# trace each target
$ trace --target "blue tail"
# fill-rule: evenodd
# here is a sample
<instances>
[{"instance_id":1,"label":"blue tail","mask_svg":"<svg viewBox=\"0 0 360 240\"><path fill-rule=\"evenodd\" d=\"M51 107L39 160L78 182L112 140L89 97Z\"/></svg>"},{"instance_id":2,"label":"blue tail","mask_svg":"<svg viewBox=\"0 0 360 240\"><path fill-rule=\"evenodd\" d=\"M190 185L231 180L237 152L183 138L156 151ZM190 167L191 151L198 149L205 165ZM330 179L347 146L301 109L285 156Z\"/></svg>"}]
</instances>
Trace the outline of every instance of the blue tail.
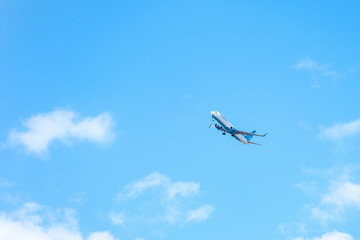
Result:
<instances>
[{"instance_id":1,"label":"blue tail","mask_svg":"<svg viewBox=\"0 0 360 240\"><path fill-rule=\"evenodd\" d=\"M247 140L248 142L252 139L253 135L246 135L248 136L244 136ZM254 133L257 131L255 130L254 130L250 133Z\"/></svg>"}]
</instances>

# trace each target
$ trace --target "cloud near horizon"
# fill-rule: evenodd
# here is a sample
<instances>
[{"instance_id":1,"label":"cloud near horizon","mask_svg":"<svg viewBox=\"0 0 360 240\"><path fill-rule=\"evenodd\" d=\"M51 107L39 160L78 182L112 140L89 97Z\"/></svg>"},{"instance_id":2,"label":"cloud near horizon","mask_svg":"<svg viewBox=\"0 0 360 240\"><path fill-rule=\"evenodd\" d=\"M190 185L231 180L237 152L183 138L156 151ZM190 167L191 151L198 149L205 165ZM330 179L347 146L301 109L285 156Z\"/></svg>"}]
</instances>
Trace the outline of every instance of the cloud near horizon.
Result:
<instances>
[{"instance_id":1,"label":"cloud near horizon","mask_svg":"<svg viewBox=\"0 0 360 240\"><path fill-rule=\"evenodd\" d=\"M106 143L112 140L114 136L112 129L115 123L111 115L107 112L102 113L95 117L80 118L76 112L68 110L56 110L51 112L38 114L22 122L22 124L26 129L22 131L15 129L11 130L8 136L8 143L13 146L21 145L28 151L35 154L42 154L47 153L49 146L53 141L58 140L64 142L70 142L74 140L86 140L98 143Z\"/></svg>"},{"instance_id":2,"label":"cloud near horizon","mask_svg":"<svg viewBox=\"0 0 360 240\"><path fill-rule=\"evenodd\" d=\"M311 239L299 237L298 237L293 240L353 240L353 237L350 235L346 233L340 232L335 230L331 232L328 232L324 234L320 237L315 237Z\"/></svg>"},{"instance_id":3,"label":"cloud near horizon","mask_svg":"<svg viewBox=\"0 0 360 240\"><path fill-rule=\"evenodd\" d=\"M329 232L329 226L335 226L340 225L348 221L357 221L360 210L360 183L354 180L356 173L360 167L360 165L347 165L349 166L338 167L336 166L329 169L317 170L310 169L305 171L314 176L319 177L318 181L313 180L307 183L296 184L299 189L317 199L316 202L303 204L301 213L295 221L279 224L278 229L279 233L289 239L298 240L353 240L352 236L344 232L338 232L332 227L335 231ZM318 233L327 232L320 237L310 237L313 233Z\"/></svg>"},{"instance_id":4,"label":"cloud near horizon","mask_svg":"<svg viewBox=\"0 0 360 240\"><path fill-rule=\"evenodd\" d=\"M110 233L106 231L98 232L91 232L86 239L79 230L77 220L74 216L74 210L70 209L58 209L55 211L46 210L45 207L33 202L26 203L14 212L6 213L0 213L0 239L9 240L67 240L119 240Z\"/></svg>"},{"instance_id":5,"label":"cloud near horizon","mask_svg":"<svg viewBox=\"0 0 360 240\"><path fill-rule=\"evenodd\" d=\"M360 185L349 181L344 181L333 181L329 188L329 192L323 195L322 194L320 205L312 208L312 214L313 218L320 220L321 223L326 223L330 221L337 221L341 220L347 211L360 211Z\"/></svg>"}]
</instances>

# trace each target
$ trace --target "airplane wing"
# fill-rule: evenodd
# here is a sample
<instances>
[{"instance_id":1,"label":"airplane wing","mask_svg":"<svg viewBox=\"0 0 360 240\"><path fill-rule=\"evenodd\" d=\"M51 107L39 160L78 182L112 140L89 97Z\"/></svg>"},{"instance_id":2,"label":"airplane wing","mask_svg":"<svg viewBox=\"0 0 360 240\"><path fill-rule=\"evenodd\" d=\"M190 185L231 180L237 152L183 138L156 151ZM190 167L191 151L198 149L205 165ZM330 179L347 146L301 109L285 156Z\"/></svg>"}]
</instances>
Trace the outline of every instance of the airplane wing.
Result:
<instances>
[{"instance_id":1,"label":"airplane wing","mask_svg":"<svg viewBox=\"0 0 360 240\"><path fill-rule=\"evenodd\" d=\"M250 144L260 145L262 145L254 142L247 142Z\"/></svg>"},{"instance_id":2,"label":"airplane wing","mask_svg":"<svg viewBox=\"0 0 360 240\"><path fill-rule=\"evenodd\" d=\"M268 134L267 133L263 135L261 135L253 133L243 131L237 130L236 133L237 135L238 133L244 135L248 135L257 136L264 137Z\"/></svg>"}]
</instances>

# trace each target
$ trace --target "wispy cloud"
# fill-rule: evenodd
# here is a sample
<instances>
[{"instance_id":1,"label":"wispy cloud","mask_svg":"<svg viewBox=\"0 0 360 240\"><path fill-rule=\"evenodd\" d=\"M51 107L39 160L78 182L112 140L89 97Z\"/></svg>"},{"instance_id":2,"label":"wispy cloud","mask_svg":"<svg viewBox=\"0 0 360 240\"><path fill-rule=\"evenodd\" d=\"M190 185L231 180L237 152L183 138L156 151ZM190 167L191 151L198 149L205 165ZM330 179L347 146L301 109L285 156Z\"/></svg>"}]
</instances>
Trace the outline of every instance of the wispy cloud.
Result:
<instances>
[{"instance_id":1,"label":"wispy cloud","mask_svg":"<svg viewBox=\"0 0 360 240\"><path fill-rule=\"evenodd\" d=\"M189 182L174 182L168 177L157 172L155 172L133 183L126 186L125 189L125 194L121 192L118 194L117 199L120 200L127 197L136 197L142 194L145 190L153 188L161 188L166 194L167 198L172 199L176 197L177 195L185 197L193 195L198 193L200 187L199 183Z\"/></svg>"},{"instance_id":2,"label":"wispy cloud","mask_svg":"<svg viewBox=\"0 0 360 240\"><path fill-rule=\"evenodd\" d=\"M68 110L56 110L52 112L38 114L22 122L22 126L26 129L22 131L17 129L11 130L8 137L8 142L12 145L22 145L30 152L37 154L41 154L46 153L51 142L58 140L65 142L69 142L73 140L86 140L99 143L105 143L110 141L114 135L112 128L114 126L115 122L109 113L105 112L95 117L80 118L76 112Z\"/></svg>"},{"instance_id":3,"label":"wispy cloud","mask_svg":"<svg viewBox=\"0 0 360 240\"><path fill-rule=\"evenodd\" d=\"M201 221L206 220L213 211L215 209L210 205L204 205L200 207L199 208L188 212L187 217L187 221Z\"/></svg>"},{"instance_id":4,"label":"wispy cloud","mask_svg":"<svg viewBox=\"0 0 360 240\"><path fill-rule=\"evenodd\" d=\"M295 186L301 190L305 193L313 196L317 194L318 190L319 187L317 182L315 181L310 181L312 182L307 182L295 184Z\"/></svg>"},{"instance_id":5,"label":"wispy cloud","mask_svg":"<svg viewBox=\"0 0 360 240\"><path fill-rule=\"evenodd\" d=\"M87 240L118 240L116 239L115 239L111 233L107 232L93 232L95 233L91 233L88 238L85 239Z\"/></svg>"},{"instance_id":6,"label":"wispy cloud","mask_svg":"<svg viewBox=\"0 0 360 240\"><path fill-rule=\"evenodd\" d=\"M328 78L335 79L338 77L338 73L335 71L329 68L329 64L320 64L314 60L310 59L311 58L307 58L301 60L297 63L290 67L293 69L299 71L305 71L311 73L312 79L316 80L313 82L312 87L315 88L320 88L320 84L319 79L322 78Z\"/></svg>"},{"instance_id":7,"label":"wispy cloud","mask_svg":"<svg viewBox=\"0 0 360 240\"><path fill-rule=\"evenodd\" d=\"M0 178L0 187L9 187L13 186L13 183L12 183L6 179L2 178Z\"/></svg>"},{"instance_id":8,"label":"wispy cloud","mask_svg":"<svg viewBox=\"0 0 360 240\"><path fill-rule=\"evenodd\" d=\"M301 214L297 217L295 221L278 225L278 232L290 239L299 240L352 239L350 235L346 233L342 233L335 231L324 234L320 237L308 238L303 238L311 233L318 232L327 232L330 226L336 226L336 224L342 223L357 216L352 214L360 211L360 183L354 180L354 175L359 169L360 165L349 165L341 167L337 166L323 170L306 170L306 172L319 180L313 180L308 183L297 184L296 186L316 200L311 203L303 204ZM294 236L300 236L295 239Z\"/></svg>"},{"instance_id":9,"label":"wispy cloud","mask_svg":"<svg viewBox=\"0 0 360 240\"><path fill-rule=\"evenodd\" d=\"M329 232L328 232L324 234L320 237L315 237L311 239L307 238L299 237L293 239L296 240L353 240L353 237L347 233L345 233L334 230L335 231Z\"/></svg>"},{"instance_id":10,"label":"wispy cloud","mask_svg":"<svg viewBox=\"0 0 360 240\"><path fill-rule=\"evenodd\" d=\"M322 129L319 135L320 138L332 140L342 140L343 138L356 135L360 133L360 119L359 119L346 123L342 123L334 124L333 126L329 127L322 127Z\"/></svg>"},{"instance_id":11,"label":"wispy cloud","mask_svg":"<svg viewBox=\"0 0 360 240\"><path fill-rule=\"evenodd\" d=\"M334 205L340 208L343 208L347 206L353 206L359 209L360 209L360 185L348 181L343 183L337 184L333 184L336 185L332 187L331 191L323 196L321 202L323 204L327 204Z\"/></svg>"},{"instance_id":12,"label":"wispy cloud","mask_svg":"<svg viewBox=\"0 0 360 240\"><path fill-rule=\"evenodd\" d=\"M113 212L109 214L109 218L110 218L113 224L118 225L124 226L125 220L125 215L122 213L117 213Z\"/></svg>"},{"instance_id":13,"label":"wispy cloud","mask_svg":"<svg viewBox=\"0 0 360 240\"><path fill-rule=\"evenodd\" d=\"M2 202L10 204L15 205L19 203L20 199L22 199L23 196L24 195L19 192L13 189L13 186L16 184L4 178L0 178L0 202Z\"/></svg>"},{"instance_id":14,"label":"wispy cloud","mask_svg":"<svg viewBox=\"0 0 360 240\"><path fill-rule=\"evenodd\" d=\"M324 224L330 221L337 221L341 220L348 210L349 211L360 210L360 185L349 181L333 181L328 192L322 195L320 204L312 208L312 216L316 219L320 220L320 222Z\"/></svg>"},{"instance_id":15,"label":"wispy cloud","mask_svg":"<svg viewBox=\"0 0 360 240\"><path fill-rule=\"evenodd\" d=\"M200 207L194 208L197 204L193 197L199 196L200 185L199 183L183 181L175 182L168 177L157 172L153 172L147 176L132 183L124 187L124 190L117 194L115 200L119 203L126 201L132 201L133 204L137 205L136 209L143 209L141 213L133 213L133 217L128 219L143 219L147 222L159 222L164 221L171 224L177 224L182 225L188 222L195 221L202 221L207 219L211 214L214 209L211 205L200 205ZM116 215L110 213L110 219L114 222ZM146 195L146 201L142 199L142 195ZM137 212L133 209L127 212ZM152 204L148 205L150 201Z\"/></svg>"},{"instance_id":16,"label":"wispy cloud","mask_svg":"<svg viewBox=\"0 0 360 240\"><path fill-rule=\"evenodd\" d=\"M16 211L8 213L0 213L0 239L23 240L23 239L32 240L44 239L49 240L58 240L62 239L71 240L116 240L112 234L108 232L91 232L86 239L79 230L77 220L74 216L75 212L71 209L58 209L54 211L48 210L43 206L36 203L31 202L25 204Z\"/></svg>"},{"instance_id":17,"label":"wispy cloud","mask_svg":"<svg viewBox=\"0 0 360 240\"><path fill-rule=\"evenodd\" d=\"M321 76L326 77L337 77L337 75L338 75L336 71L329 69L329 64L320 64L316 62L316 61L309 58L308 58L300 60L297 64L295 64L291 67L296 70L301 70L310 72L318 74Z\"/></svg>"},{"instance_id":18,"label":"wispy cloud","mask_svg":"<svg viewBox=\"0 0 360 240\"><path fill-rule=\"evenodd\" d=\"M313 218L319 220L321 224L325 225L329 222L334 221L340 221L346 216L348 212L353 211L360 211L360 184L351 181L351 173L349 169L345 167L338 176L334 177L331 179L326 191L319 195L320 201L311 208L311 214ZM353 165L353 170L357 170L357 167Z\"/></svg>"}]
</instances>

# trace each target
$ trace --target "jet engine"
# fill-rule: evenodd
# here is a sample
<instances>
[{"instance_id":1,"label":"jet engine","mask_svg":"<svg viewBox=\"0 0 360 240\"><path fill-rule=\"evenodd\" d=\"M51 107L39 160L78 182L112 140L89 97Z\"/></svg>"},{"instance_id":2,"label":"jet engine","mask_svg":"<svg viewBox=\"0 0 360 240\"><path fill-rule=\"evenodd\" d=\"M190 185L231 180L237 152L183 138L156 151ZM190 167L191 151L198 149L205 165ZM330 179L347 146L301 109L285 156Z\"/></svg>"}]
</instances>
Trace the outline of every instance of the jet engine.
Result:
<instances>
[{"instance_id":1,"label":"jet engine","mask_svg":"<svg viewBox=\"0 0 360 240\"><path fill-rule=\"evenodd\" d=\"M222 128L222 126L217 125L219 124L214 124L215 128L219 130L223 129Z\"/></svg>"},{"instance_id":2,"label":"jet engine","mask_svg":"<svg viewBox=\"0 0 360 240\"><path fill-rule=\"evenodd\" d=\"M237 131L235 128L231 127L230 128L230 132L231 134L235 134Z\"/></svg>"}]
</instances>

